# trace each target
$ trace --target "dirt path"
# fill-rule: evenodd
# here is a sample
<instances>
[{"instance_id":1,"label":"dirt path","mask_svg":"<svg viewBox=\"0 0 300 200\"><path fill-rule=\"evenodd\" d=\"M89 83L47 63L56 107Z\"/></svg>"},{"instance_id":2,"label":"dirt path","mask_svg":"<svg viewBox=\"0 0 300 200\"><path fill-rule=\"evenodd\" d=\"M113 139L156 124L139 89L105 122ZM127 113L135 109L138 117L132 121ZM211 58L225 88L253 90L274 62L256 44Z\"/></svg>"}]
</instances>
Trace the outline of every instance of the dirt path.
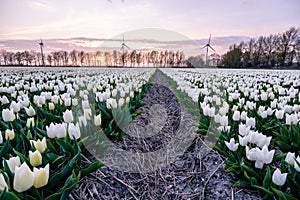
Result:
<instances>
[{"instance_id":1,"label":"dirt path","mask_svg":"<svg viewBox=\"0 0 300 200\"><path fill-rule=\"evenodd\" d=\"M235 180L231 174L225 173L225 167L221 158L216 152L211 151L203 157L203 151L208 150L203 144L201 138L194 134L197 122L192 117L179 103L175 94L159 70L155 75L153 80L154 84L147 92L146 96L143 100L147 105L141 108L143 113L134 119L131 124L127 127L125 136L123 141L113 145L110 150L103 158L107 166L104 167L81 180L74 191L70 194L70 199L173 199L259 199L257 195L248 193L231 187Z\"/></svg>"}]
</instances>

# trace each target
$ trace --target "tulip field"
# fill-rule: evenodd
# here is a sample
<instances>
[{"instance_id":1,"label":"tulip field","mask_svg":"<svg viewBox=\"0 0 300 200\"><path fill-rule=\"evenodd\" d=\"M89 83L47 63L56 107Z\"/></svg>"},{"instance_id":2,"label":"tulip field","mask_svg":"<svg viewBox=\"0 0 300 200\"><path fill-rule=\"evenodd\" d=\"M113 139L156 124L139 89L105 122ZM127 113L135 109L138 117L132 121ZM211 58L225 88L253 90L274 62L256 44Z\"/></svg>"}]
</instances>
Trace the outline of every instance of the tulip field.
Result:
<instances>
[{"instance_id":1,"label":"tulip field","mask_svg":"<svg viewBox=\"0 0 300 200\"><path fill-rule=\"evenodd\" d=\"M126 124L140 114L136 110L144 105L142 100L147 90L152 84L151 79L158 70L176 83L174 90L183 92L196 104L198 128L197 133L206 139L206 145L216 150L225 160L227 173L234 173L238 180L233 186L240 188L258 191L262 199L300 199L300 71L245 70L169 69L140 68L126 69L68 68L63 69L49 68L2 68L0 76L0 160L0 199L66 199L81 179L104 165L99 159L87 164L81 160L89 154L87 144L106 147L102 139L103 134L111 140L122 140Z\"/></svg>"},{"instance_id":2,"label":"tulip field","mask_svg":"<svg viewBox=\"0 0 300 200\"><path fill-rule=\"evenodd\" d=\"M0 181L1 199L65 199L79 180L90 172L99 168L104 164L99 161L83 166L81 155L87 153L83 141L89 140L94 141L101 140L97 137L101 131L111 138L121 138L122 130L118 129L112 115L112 109L120 109L126 105L127 110L131 111L140 105L141 98L148 86L147 82L154 70L78 70L24 69L7 69L1 71L0 94L1 117L0 124L0 148L1 166Z\"/></svg>"},{"instance_id":3,"label":"tulip field","mask_svg":"<svg viewBox=\"0 0 300 200\"><path fill-rule=\"evenodd\" d=\"M207 144L218 151L224 157L227 168L226 172L233 172L239 177L239 181L235 182L235 186L248 189L257 189L263 199L300 199L300 97L299 93L300 85L300 72L296 71L276 71L258 70L254 71L222 70L164 70L164 72L176 82L179 90L184 92L198 104L200 109L199 129L198 133L210 138Z\"/></svg>"}]
</instances>

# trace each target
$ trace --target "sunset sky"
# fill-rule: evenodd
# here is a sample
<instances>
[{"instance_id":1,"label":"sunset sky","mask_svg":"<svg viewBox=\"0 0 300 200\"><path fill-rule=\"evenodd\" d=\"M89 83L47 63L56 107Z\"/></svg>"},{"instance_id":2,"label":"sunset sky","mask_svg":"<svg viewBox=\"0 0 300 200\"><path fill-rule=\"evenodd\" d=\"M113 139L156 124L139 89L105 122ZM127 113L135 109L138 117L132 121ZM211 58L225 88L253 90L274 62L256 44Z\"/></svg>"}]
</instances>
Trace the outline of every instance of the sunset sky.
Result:
<instances>
[{"instance_id":1,"label":"sunset sky","mask_svg":"<svg viewBox=\"0 0 300 200\"><path fill-rule=\"evenodd\" d=\"M0 7L0 49L5 48L8 40L39 40L40 38L47 39L67 39L76 37L95 38L111 38L121 33L138 29L149 28L161 28L171 30L184 35L188 38L195 40L202 39L207 39L211 32L213 38L254 37L282 32L293 26L299 27L300 23L300 0L294 0L188 0L106 0L6 0L1 0Z\"/></svg>"}]
</instances>

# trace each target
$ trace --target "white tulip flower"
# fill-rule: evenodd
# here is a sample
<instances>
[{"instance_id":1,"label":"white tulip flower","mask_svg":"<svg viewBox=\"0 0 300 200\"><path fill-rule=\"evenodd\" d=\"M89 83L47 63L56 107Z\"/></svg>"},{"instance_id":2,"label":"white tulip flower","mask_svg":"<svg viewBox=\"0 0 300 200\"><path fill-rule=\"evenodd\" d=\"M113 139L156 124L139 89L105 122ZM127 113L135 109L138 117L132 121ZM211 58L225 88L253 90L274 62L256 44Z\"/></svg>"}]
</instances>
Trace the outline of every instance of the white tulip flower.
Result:
<instances>
[{"instance_id":1,"label":"white tulip flower","mask_svg":"<svg viewBox=\"0 0 300 200\"><path fill-rule=\"evenodd\" d=\"M34 180L35 178L34 174L27 165L25 161L20 167L17 166L15 170L15 173L13 182L13 186L14 190L20 193L26 191L31 188L34 184Z\"/></svg>"},{"instance_id":2,"label":"white tulip flower","mask_svg":"<svg viewBox=\"0 0 300 200\"><path fill-rule=\"evenodd\" d=\"M13 157L9 158L11 159L5 161L7 164L9 168L12 173L15 173L15 167L16 167L21 165L20 158L17 156Z\"/></svg>"},{"instance_id":3,"label":"white tulip flower","mask_svg":"<svg viewBox=\"0 0 300 200\"><path fill-rule=\"evenodd\" d=\"M29 154L30 164L34 167L38 166L42 164L42 157L41 153L37 150L33 152L31 151L29 151Z\"/></svg>"},{"instance_id":4,"label":"white tulip flower","mask_svg":"<svg viewBox=\"0 0 300 200\"><path fill-rule=\"evenodd\" d=\"M32 117L36 115L36 113L33 107L31 106L28 108L25 107L26 114L30 117Z\"/></svg>"},{"instance_id":5,"label":"white tulip flower","mask_svg":"<svg viewBox=\"0 0 300 200\"><path fill-rule=\"evenodd\" d=\"M234 151L236 151L238 149L239 143L235 143L235 139L233 138L231 138L229 144L226 140L225 143L226 147L227 146L229 150Z\"/></svg>"},{"instance_id":6,"label":"white tulip flower","mask_svg":"<svg viewBox=\"0 0 300 200\"><path fill-rule=\"evenodd\" d=\"M285 161L290 164L293 165L294 165L295 161L295 153L288 152L285 158Z\"/></svg>"},{"instance_id":7,"label":"white tulip flower","mask_svg":"<svg viewBox=\"0 0 300 200\"><path fill-rule=\"evenodd\" d=\"M0 173L0 190L2 190L2 191L9 188L8 187L8 186L2 173Z\"/></svg>"},{"instance_id":8,"label":"white tulip flower","mask_svg":"<svg viewBox=\"0 0 300 200\"><path fill-rule=\"evenodd\" d=\"M15 137L15 133L13 129L12 130L8 130L8 128L5 132L5 139L8 140L13 140Z\"/></svg>"},{"instance_id":9,"label":"white tulip flower","mask_svg":"<svg viewBox=\"0 0 300 200\"><path fill-rule=\"evenodd\" d=\"M13 110L11 109L12 110L7 109L3 109L2 112L2 118L4 122L12 122L14 121L16 117Z\"/></svg>"},{"instance_id":10,"label":"white tulip flower","mask_svg":"<svg viewBox=\"0 0 300 200\"><path fill-rule=\"evenodd\" d=\"M73 116L72 110L66 110L63 114L63 118L65 123L68 123L73 122L74 119Z\"/></svg>"},{"instance_id":11,"label":"white tulip flower","mask_svg":"<svg viewBox=\"0 0 300 200\"><path fill-rule=\"evenodd\" d=\"M281 173L280 169L276 168L276 169L273 174L272 177L272 182L277 185L279 186L283 186L285 184L287 176L287 173Z\"/></svg>"},{"instance_id":12,"label":"white tulip flower","mask_svg":"<svg viewBox=\"0 0 300 200\"><path fill-rule=\"evenodd\" d=\"M33 184L35 188L40 188L48 184L49 176L49 162L44 168L40 168L38 169L34 167L33 171L34 177L34 184Z\"/></svg>"},{"instance_id":13,"label":"white tulip flower","mask_svg":"<svg viewBox=\"0 0 300 200\"><path fill-rule=\"evenodd\" d=\"M68 127L68 133L70 138L73 139L79 139L81 135L80 128L79 129L79 124L77 123L75 127L74 123L70 123Z\"/></svg>"}]
</instances>

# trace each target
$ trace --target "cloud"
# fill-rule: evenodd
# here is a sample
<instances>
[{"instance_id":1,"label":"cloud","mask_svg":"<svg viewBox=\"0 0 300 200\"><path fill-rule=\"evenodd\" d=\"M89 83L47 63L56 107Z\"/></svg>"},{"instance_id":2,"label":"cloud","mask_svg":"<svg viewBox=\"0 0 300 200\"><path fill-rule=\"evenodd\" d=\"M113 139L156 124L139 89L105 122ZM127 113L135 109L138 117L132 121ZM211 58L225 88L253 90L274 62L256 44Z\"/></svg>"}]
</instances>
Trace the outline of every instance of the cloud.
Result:
<instances>
[{"instance_id":1,"label":"cloud","mask_svg":"<svg viewBox=\"0 0 300 200\"><path fill-rule=\"evenodd\" d=\"M116 38L108 39L104 39L77 37L78 38L60 39L47 39L43 40L44 44L44 51L47 53L54 51L60 50L71 51L74 49L81 51L82 50L87 52L96 51L106 51L119 50L123 41L122 39ZM207 39L187 40L181 40L165 41L153 39L136 39L132 38L124 42L133 49L150 49L171 50L175 50L184 51L187 56L200 54L204 53L204 49L200 49L207 43ZM39 51L39 40L0 40L0 45L1 49L5 49L11 51L17 51L32 50ZM247 41L251 38L243 36L229 36L227 37L212 37L211 44L218 54L223 54L227 51L229 46L235 43L239 43L242 41Z\"/></svg>"}]
</instances>

